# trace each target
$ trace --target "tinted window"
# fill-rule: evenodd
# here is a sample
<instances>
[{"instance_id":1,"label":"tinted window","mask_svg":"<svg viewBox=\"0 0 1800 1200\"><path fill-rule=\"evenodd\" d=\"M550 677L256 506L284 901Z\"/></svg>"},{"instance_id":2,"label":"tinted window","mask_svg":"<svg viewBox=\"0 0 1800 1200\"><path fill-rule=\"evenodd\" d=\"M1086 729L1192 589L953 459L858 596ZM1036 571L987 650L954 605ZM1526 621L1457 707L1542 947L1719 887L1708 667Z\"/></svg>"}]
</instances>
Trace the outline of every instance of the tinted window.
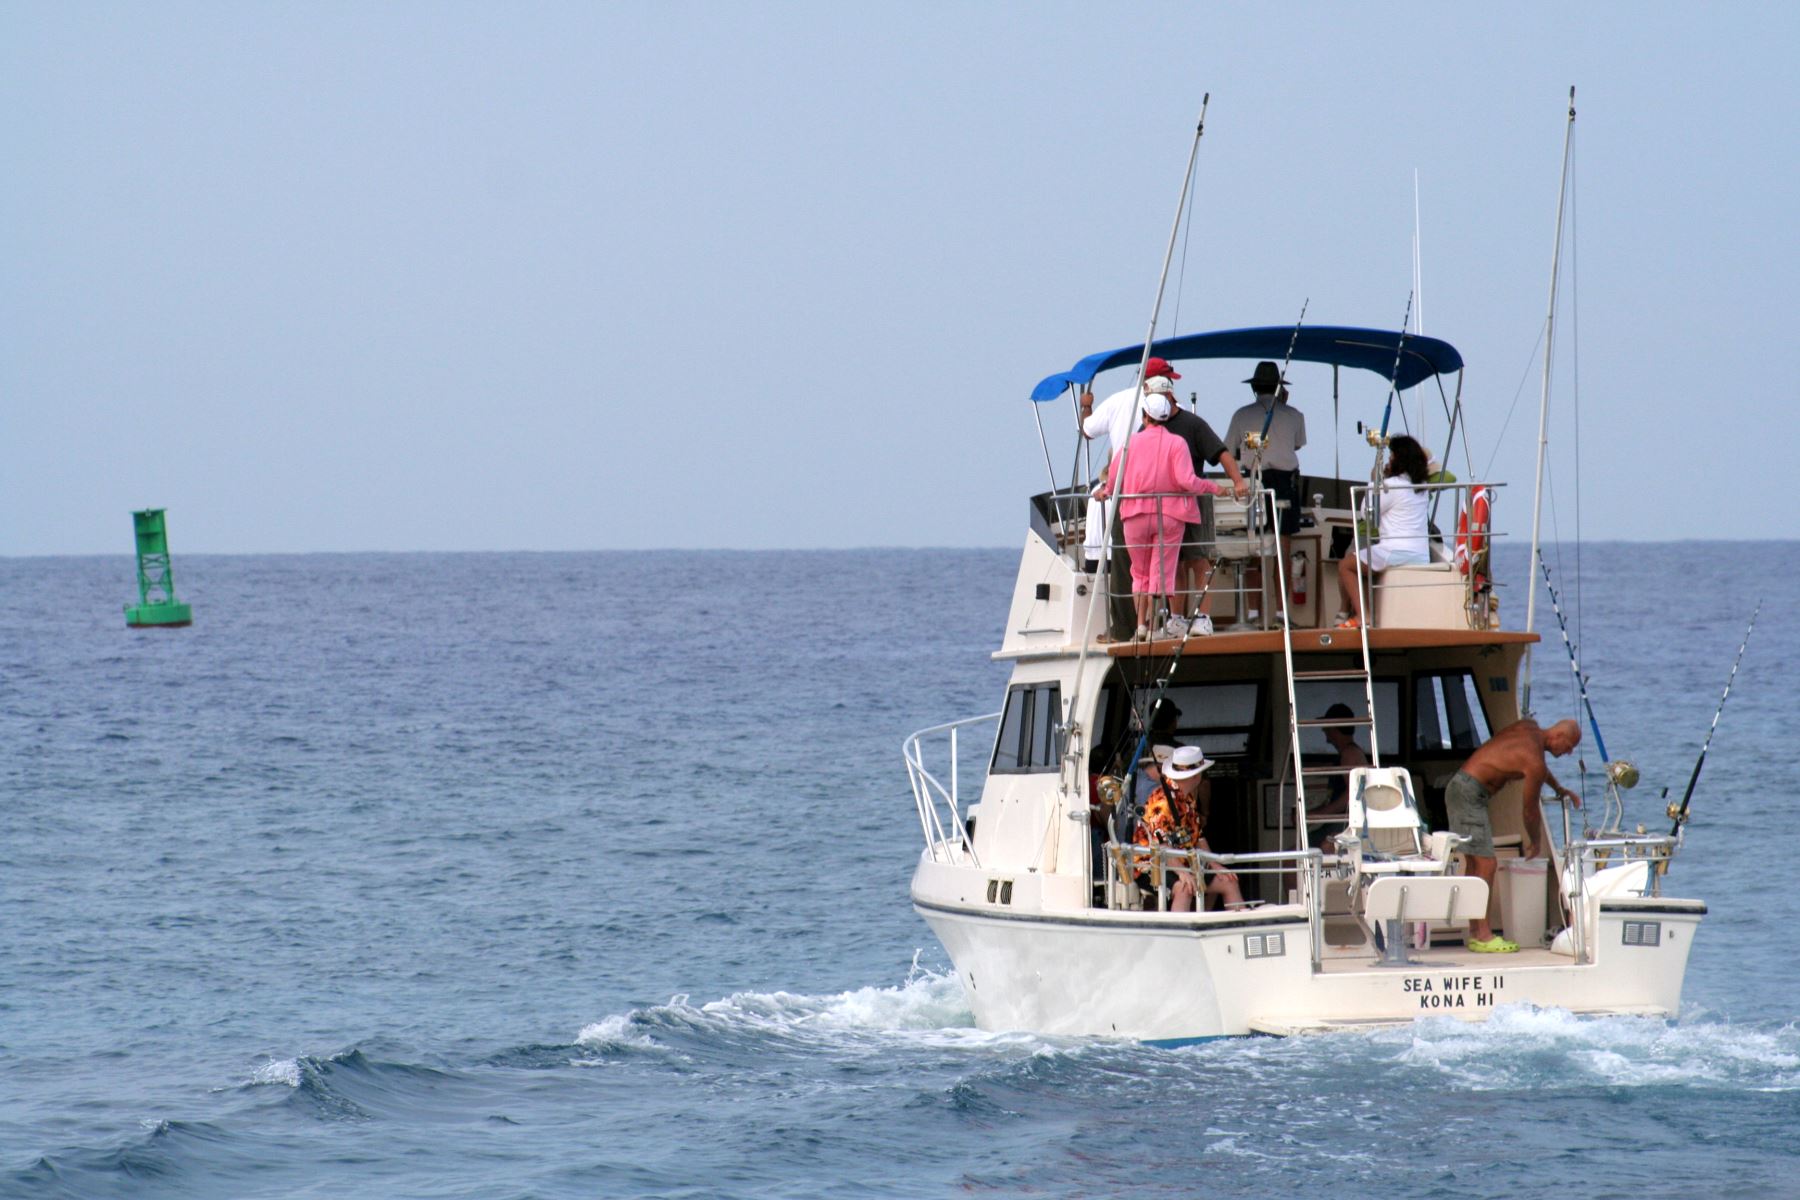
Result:
<instances>
[{"instance_id":1,"label":"tinted window","mask_svg":"<svg viewBox=\"0 0 1800 1200\"><path fill-rule=\"evenodd\" d=\"M1060 726L1061 720L1060 689L1058 684L1017 685L1008 691L991 768L996 773L1049 772L1059 770L1061 745Z\"/></svg>"},{"instance_id":2,"label":"tinted window","mask_svg":"<svg viewBox=\"0 0 1800 1200\"><path fill-rule=\"evenodd\" d=\"M1299 681L1296 686L1296 700L1299 716L1304 719L1323 717L1336 704L1344 704L1357 716L1366 714L1367 704L1363 684L1358 680L1334 680L1330 681ZM1400 744L1400 719L1401 681L1389 678L1376 678L1374 682L1376 728L1380 738L1380 753L1385 756L1397 756ZM1332 757L1335 753L1326 739L1323 727L1309 726L1301 730L1302 753L1309 758L1316 756ZM1351 726L1356 743L1366 751L1370 748L1369 730L1366 725Z\"/></svg>"},{"instance_id":3,"label":"tinted window","mask_svg":"<svg viewBox=\"0 0 1800 1200\"><path fill-rule=\"evenodd\" d=\"M1242 756L1248 753L1251 739L1259 720L1261 685L1252 682L1170 686L1165 695L1180 711L1176 734L1183 744L1198 745L1209 758ZM1139 688L1135 693L1139 711L1146 711L1157 695L1155 688Z\"/></svg>"},{"instance_id":4,"label":"tinted window","mask_svg":"<svg viewBox=\"0 0 1800 1200\"><path fill-rule=\"evenodd\" d=\"M1417 676L1415 692L1415 752L1421 754L1470 753L1488 739L1489 731L1473 674L1466 671L1452 671Z\"/></svg>"}]
</instances>

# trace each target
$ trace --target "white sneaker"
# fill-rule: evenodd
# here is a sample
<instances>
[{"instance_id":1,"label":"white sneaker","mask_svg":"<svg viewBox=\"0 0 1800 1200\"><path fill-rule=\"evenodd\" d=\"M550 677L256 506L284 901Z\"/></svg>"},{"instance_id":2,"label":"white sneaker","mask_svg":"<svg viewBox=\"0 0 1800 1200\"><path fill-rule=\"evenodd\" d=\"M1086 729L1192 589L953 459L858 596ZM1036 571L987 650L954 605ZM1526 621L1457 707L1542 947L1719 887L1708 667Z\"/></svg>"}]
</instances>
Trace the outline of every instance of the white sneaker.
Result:
<instances>
[{"instance_id":1,"label":"white sneaker","mask_svg":"<svg viewBox=\"0 0 1800 1200\"><path fill-rule=\"evenodd\" d=\"M1189 622L1191 636L1210 636L1215 632L1209 614L1202 613L1197 615Z\"/></svg>"},{"instance_id":2,"label":"white sneaker","mask_svg":"<svg viewBox=\"0 0 1800 1200\"><path fill-rule=\"evenodd\" d=\"M1148 626L1144 624L1139 624L1136 629L1132 640L1141 641L1148 640L1150 632Z\"/></svg>"},{"instance_id":3,"label":"white sneaker","mask_svg":"<svg viewBox=\"0 0 1800 1200\"><path fill-rule=\"evenodd\" d=\"M1179 639L1185 638L1189 632L1189 623L1186 619L1179 616L1171 615L1166 620L1160 632L1159 636L1164 638Z\"/></svg>"}]
</instances>

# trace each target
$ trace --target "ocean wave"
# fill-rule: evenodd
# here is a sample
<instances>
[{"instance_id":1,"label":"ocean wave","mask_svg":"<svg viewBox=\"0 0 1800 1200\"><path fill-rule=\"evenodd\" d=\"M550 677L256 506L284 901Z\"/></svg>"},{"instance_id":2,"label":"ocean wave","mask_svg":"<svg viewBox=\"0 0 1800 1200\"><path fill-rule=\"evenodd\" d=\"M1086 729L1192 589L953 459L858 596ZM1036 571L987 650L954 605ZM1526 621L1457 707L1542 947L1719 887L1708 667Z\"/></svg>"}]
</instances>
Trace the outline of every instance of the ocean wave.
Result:
<instances>
[{"instance_id":1,"label":"ocean wave","mask_svg":"<svg viewBox=\"0 0 1800 1200\"><path fill-rule=\"evenodd\" d=\"M674 996L666 1003L615 1014L582 1027L574 1045L602 1058L644 1053L674 1053L735 1044L745 1039L806 1045L828 1043L842 1050L873 1049L898 1038L914 1045L957 1046L1032 1043L1042 1040L1026 1034L992 1034L977 1030L958 977L915 966L905 981L895 986L869 986L823 995L775 991L745 991L696 1005L685 995Z\"/></svg>"},{"instance_id":2,"label":"ocean wave","mask_svg":"<svg viewBox=\"0 0 1800 1200\"><path fill-rule=\"evenodd\" d=\"M11 1195L29 1191L41 1194L79 1196L121 1193L121 1188L137 1191L179 1175L181 1161L207 1153L229 1137L215 1124L197 1121L147 1119L141 1122L142 1132L102 1148L73 1148L42 1156L27 1167L3 1178L13 1186L4 1189Z\"/></svg>"},{"instance_id":3,"label":"ocean wave","mask_svg":"<svg viewBox=\"0 0 1800 1200\"><path fill-rule=\"evenodd\" d=\"M431 1087L453 1077L450 1073L422 1065L371 1058L355 1047L330 1056L301 1056L262 1063L240 1087L245 1089L272 1086L291 1088L294 1094L288 1101L322 1119L358 1121L369 1119L376 1111L409 1106Z\"/></svg>"},{"instance_id":4,"label":"ocean wave","mask_svg":"<svg viewBox=\"0 0 1800 1200\"><path fill-rule=\"evenodd\" d=\"M1598 1086L1625 1087L1665 1086L1783 1092L1800 1089L1800 1030L1790 1024L1774 1030L1742 1027L1699 1012L1672 1022L1652 1018L1578 1016L1563 1009L1503 1006L1484 1024L1468 1024L1448 1018L1423 1019L1407 1030L1369 1034L1376 1044L1399 1049L1398 1062L1434 1072L1472 1091L1542 1085L1549 1079L1564 1087Z\"/></svg>"}]
</instances>

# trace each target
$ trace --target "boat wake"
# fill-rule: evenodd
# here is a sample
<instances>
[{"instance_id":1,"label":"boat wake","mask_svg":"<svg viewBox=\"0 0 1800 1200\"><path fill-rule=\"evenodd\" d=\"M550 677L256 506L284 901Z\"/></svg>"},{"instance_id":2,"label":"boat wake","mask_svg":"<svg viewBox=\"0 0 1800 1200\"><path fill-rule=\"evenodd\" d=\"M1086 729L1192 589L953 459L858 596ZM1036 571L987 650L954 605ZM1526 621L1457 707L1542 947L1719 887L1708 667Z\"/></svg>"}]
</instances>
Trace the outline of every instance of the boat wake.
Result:
<instances>
[{"instance_id":1,"label":"boat wake","mask_svg":"<svg viewBox=\"0 0 1800 1200\"><path fill-rule=\"evenodd\" d=\"M681 994L664 1004L639 1008L586 1025L578 1033L575 1045L588 1056L581 1061L591 1066L614 1058L646 1054L690 1054L703 1051L741 1048L747 1042L789 1045L797 1049L827 1045L842 1052L859 1048L873 1051L898 1039L915 1046L990 1046L998 1043L1038 1045L1042 1040L1028 1035L990 1034L977 1030L958 978L915 966L907 980L898 986L859 988L824 996L785 992L741 992L697 1005Z\"/></svg>"},{"instance_id":2,"label":"boat wake","mask_svg":"<svg viewBox=\"0 0 1800 1200\"><path fill-rule=\"evenodd\" d=\"M1506 1089L1555 1082L1560 1086L1627 1088L1660 1086L1778 1092L1800 1089L1800 1028L1790 1024L1774 1030L1738 1027L1703 1012L1690 1012L1674 1022L1635 1017L1579 1017L1562 1010L1518 1006L1499 1009L1487 1024L1469 1025L1448 1018L1424 1019L1410 1028L1371 1035L1377 1046L1397 1050L1397 1061L1470 1090Z\"/></svg>"}]
</instances>

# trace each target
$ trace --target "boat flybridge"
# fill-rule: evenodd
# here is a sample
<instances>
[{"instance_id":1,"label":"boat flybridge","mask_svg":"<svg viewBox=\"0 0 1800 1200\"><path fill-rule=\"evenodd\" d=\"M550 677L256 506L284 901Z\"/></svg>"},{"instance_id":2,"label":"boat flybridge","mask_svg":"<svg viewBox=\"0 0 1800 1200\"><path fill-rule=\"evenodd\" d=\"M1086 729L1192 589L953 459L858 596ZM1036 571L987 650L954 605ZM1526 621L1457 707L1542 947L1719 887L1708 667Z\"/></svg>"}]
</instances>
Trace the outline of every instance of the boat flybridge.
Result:
<instances>
[{"instance_id":1,"label":"boat flybridge","mask_svg":"<svg viewBox=\"0 0 1800 1200\"><path fill-rule=\"evenodd\" d=\"M1303 474L1298 531L1275 537L1280 505L1262 485L1255 432L1233 449L1252 486L1247 501L1217 496L1211 635L1121 637L1108 605L1130 602L1107 563L1127 550L1090 529L1089 488L1077 481L1035 496L998 659L1013 664L1002 711L914 733L903 747L925 843L911 886L912 903L948 951L980 1028L1177 1042L1221 1036L1353 1028L1441 1015L1480 1021L1501 1005L1523 1003L1591 1014L1673 1015L1704 903L1660 894L1680 837L1584 831L1569 811L1529 832L1518 781L1491 800L1498 868L1494 887L1467 871L1460 838L1446 830L1445 785L1487 737L1520 719L1520 669L1538 635L1501 629L1491 577L1488 511L1498 485L1432 476L1432 562L1353 574L1365 600L1360 628L1340 628L1339 562L1368 543L1367 482ZM1031 398L1041 405L1078 393L1108 368L1217 358L1289 362L1377 374L1391 398L1433 384L1455 438L1463 359L1446 341L1387 330L1288 326L1184 335L1091 356L1040 383ZM1207 757L1204 846L1134 843L1152 705L1179 712L1156 733ZM1208 911L1172 911L1170 879L1234 874L1242 900ZM1470 919L1483 917L1521 947L1515 954L1478 953L1467 946ZM1606 813L1621 781L1608 775ZM1379 463L1386 436L1368 434Z\"/></svg>"}]
</instances>

